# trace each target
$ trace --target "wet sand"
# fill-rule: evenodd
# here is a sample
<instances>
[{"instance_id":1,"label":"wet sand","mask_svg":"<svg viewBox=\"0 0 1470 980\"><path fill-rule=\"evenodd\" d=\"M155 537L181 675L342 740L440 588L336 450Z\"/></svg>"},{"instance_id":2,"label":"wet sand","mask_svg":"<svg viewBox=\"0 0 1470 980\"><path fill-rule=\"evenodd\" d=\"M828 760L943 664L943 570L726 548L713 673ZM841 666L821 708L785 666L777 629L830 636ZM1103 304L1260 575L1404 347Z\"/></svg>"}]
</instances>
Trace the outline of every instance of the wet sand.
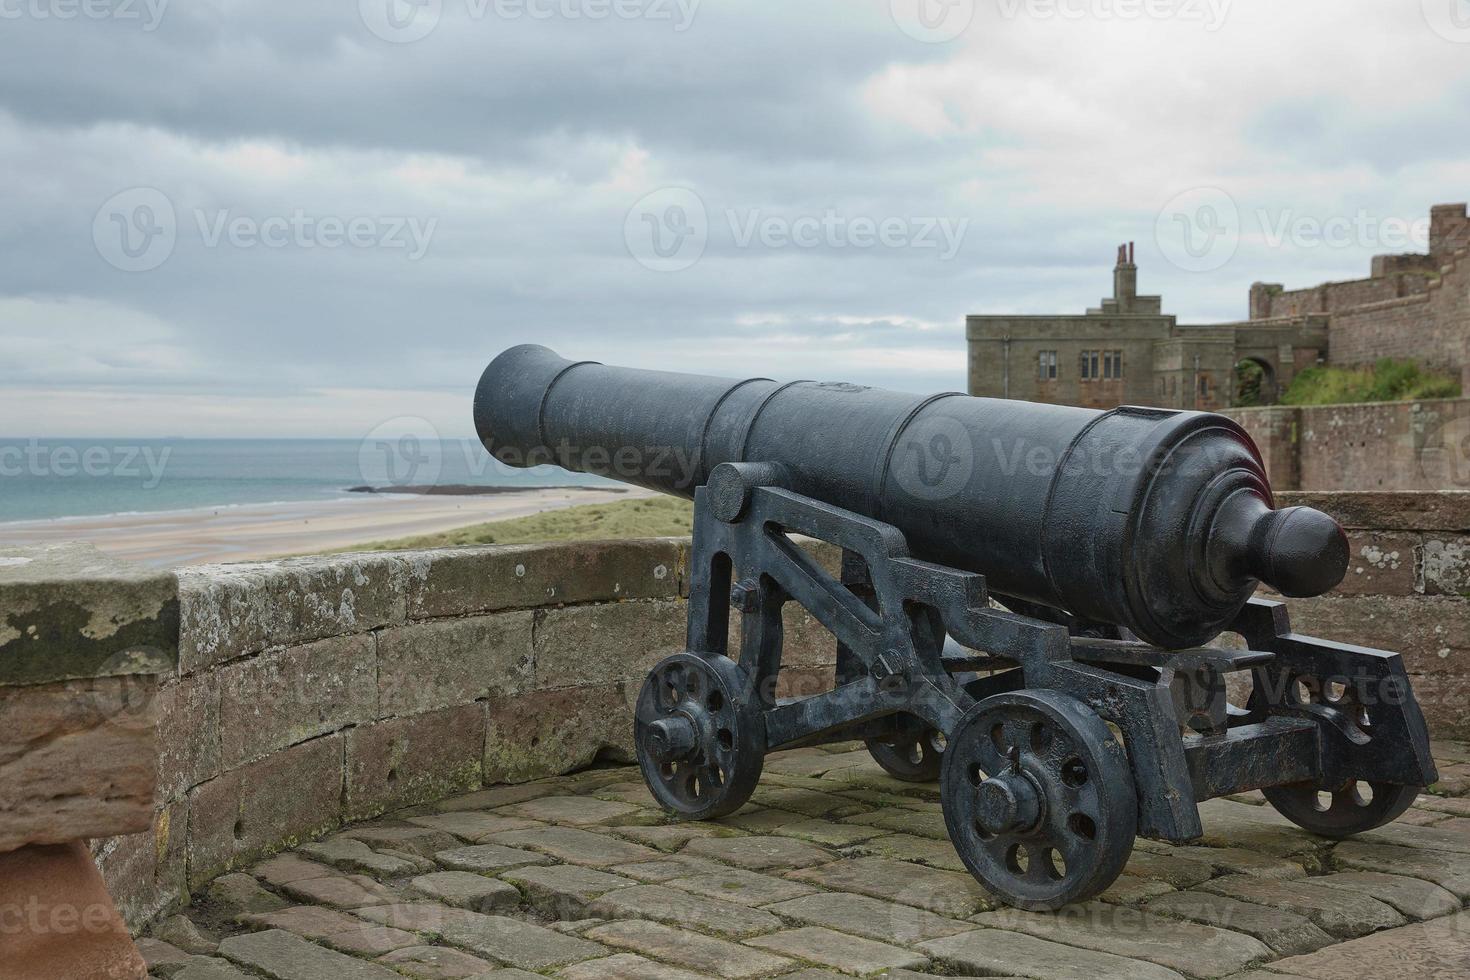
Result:
<instances>
[{"instance_id":1,"label":"wet sand","mask_svg":"<svg viewBox=\"0 0 1470 980\"><path fill-rule=\"evenodd\" d=\"M564 488L534 489L483 496L446 496L355 494L346 499L224 507L162 513L79 518L0 524L0 545L42 544L68 540L88 540L107 553L159 568L218 562L243 561L338 550L379 541L441 532L487 521L518 517L574 505L602 503L648 495L642 491Z\"/></svg>"}]
</instances>

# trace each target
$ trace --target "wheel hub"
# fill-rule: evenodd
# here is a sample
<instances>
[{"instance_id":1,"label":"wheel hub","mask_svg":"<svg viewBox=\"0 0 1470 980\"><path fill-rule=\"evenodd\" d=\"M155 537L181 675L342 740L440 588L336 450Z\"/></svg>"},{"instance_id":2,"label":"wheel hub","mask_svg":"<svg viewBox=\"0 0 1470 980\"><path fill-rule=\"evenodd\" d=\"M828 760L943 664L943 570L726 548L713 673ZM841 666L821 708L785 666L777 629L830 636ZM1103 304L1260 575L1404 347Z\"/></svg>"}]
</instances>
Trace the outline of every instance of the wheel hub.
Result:
<instances>
[{"instance_id":1,"label":"wheel hub","mask_svg":"<svg viewBox=\"0 0 1470 980\"><path fill-rule=\"evenodd\" d=\"M635 741L640 767L653 796L666 810L682 818L706 819L732 813L747 801L760 775L765 747L763 717L759 709L744 701L745 674L734 661L719 655L680 653L662 660L650 673L641 689L635 714Z\"/></svg>"},{"instance_id":2,"label":"wheel hub","mask_svg":"<svg viewBox=\"0 0 1470 980\"><path fill-rule=\"evenodd\" d=\"M992 835L1024 832L1037 824L1041 816L1041 803L1036 786L1023 774L1011 773L985 780L977 790L976 819L983 830Z\"/></svg>"},{"instance_id":3,"label":"wheel hub","mask_svg":"<svg viewBox=\"0 0 1470 980\"><path fill-rule=\"evenodd\" d=\"M690 758L698 744L698 733L693 723L682 714L650 721L648 728L648 751L659 763L670 763Z\"/></svg>"},{"instance_id":4,"label":"wheel hub","mask_svg":"<svg viewBox=\"0 0 1470 980\"><path fill-rule=\"evenodd\" d=\"M980 882L1011 905L1034 911L1052 910L1094 897L1117 878L1132 848L1138 810L1133 780L1124 749L1095 712L1077 700L1053 691L1035 690L995 695L973 706L950 734L945 753L940 794L947 828L962 861Z\"/></svg>"}]
</instances>

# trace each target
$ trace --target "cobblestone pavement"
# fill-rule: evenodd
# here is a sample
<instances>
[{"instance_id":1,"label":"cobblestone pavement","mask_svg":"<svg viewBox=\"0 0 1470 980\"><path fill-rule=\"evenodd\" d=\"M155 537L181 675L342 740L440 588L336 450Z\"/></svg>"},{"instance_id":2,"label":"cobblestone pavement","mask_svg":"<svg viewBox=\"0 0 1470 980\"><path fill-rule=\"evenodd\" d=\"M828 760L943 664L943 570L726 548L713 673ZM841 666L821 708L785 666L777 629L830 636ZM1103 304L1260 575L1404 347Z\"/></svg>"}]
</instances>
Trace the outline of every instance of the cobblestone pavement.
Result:
<instances>
[{"instance_id":1,"label":"cobblestone pavement","mask_svg":"<svg viewBox=\"0 0 1470 980\"><path fill-rule=\"evenodd\" d=\"M1470 745L1435 743L1442 781L1396 824L1342 843L1316 838L1285 822L1256 794L1204 804L1206 835L1198 846L1176 847L1140 840L1125 873L1101 900L1050 915L999 908L962 868L946 837L935 787L893 781L855 745L774 754L750 806L717 824L671 824L657 810L633 767L607 768L515 786L501 786L387 815L216 880L194 906L141 941L154 976L185 980L361 980L560 977L569 980L683 980L698 977L828 980L846 975L1024 977L1063 980L1202 978L1349 980L1383 977L1470 978Z\"/></svg>"}]
</instances>

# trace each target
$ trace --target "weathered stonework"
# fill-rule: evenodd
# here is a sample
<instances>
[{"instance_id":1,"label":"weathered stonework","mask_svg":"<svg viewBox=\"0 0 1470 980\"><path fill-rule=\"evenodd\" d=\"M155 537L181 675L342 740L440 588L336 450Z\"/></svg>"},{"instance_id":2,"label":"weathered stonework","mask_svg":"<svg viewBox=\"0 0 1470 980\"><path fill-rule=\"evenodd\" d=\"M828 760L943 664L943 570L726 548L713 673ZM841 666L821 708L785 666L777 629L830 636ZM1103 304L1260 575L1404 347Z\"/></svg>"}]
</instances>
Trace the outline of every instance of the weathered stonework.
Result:
<instances>
[{"instance_id":1,"label":"weathered stonework","mask_svg":"<svg viewBox=\"0 0 1470 980\"><path fill-rule=\"evenodd\" d=\"M406 620L406 566L398 558L376 554L311 557L272 562L190 567L179 574L183 634L180 651L180 669L186 674L272 647L297 646L323 638L361 633Z\"/></svg>"},{"instance_id":2,"label":"weathered stonework","mask_svg":"<svg viewBox=\"0 0 1470 980\"><path fill-rule=\"evenodd\" d=\"M53 546L0 549L0 687L102 677L157 674L174 666L179 642L179 608L177 580L172 573L143 569L103 555L87 544L62 544Z\"/></svg>"},{"instance_id":3,"label":"weathered stonework","mask_svg":"<svg viewBox=\"0 0 1470 980\"><path fill-rule=\"evenodd\" d=\"M414 716L391 718L347 730L344 808L346 819L357 819L378 814L389 808L434 800L480 787L482 780L482 755L485 743L486 705L474 702Z\"/></svg>"},{"instance_id":4,"label":"weathered stonework","mask_svg":"<svg viewBox=\"0 0 1470 980\"><path fill-rule=\"evenodd\" d=\"M498 782L518 782L576 770L598 760L632 760L632 705L649 665L684 646L689 542L669 539L312 557L281 562L193 567L181 573L182 656L179 668L164 679L157 700L160 751L158 807L147 807L130 834L100 845L97 860L116 887L130 923L144 923L173 908L216 876L353 820ZM835 654L831 639L810 616L788 609L788 664L782 690L820 686ZM839 551L813 542L818 561L835 572Z\"/></svg>"},{"instance_id":5,"label":"weathered stonework","mask_svg":"<svg viewBox=\"0 0 1470 980\"><path fill-rule=\"evenodd\" d=\"M143 570L104 556L85 544L48 547L0 550L0 853L31 844L62 844L91 837L141 831L151 824L157 775L157 699L160 677L173 671L178 647L177 582L172 574Z\"/></svg>"},{"instance_id":6,"label":"weathered stonework","mask_svg":"<svg viewBox=\"0 0 1470 980\"><path fill-rule=\"evenodd\" d=\"M61 844L94 836L137 832L150 825L156 781L156 679L139 676L63 682L27 687L0 687L0 853L29 844Z\"/></svg>"}]
</instances>

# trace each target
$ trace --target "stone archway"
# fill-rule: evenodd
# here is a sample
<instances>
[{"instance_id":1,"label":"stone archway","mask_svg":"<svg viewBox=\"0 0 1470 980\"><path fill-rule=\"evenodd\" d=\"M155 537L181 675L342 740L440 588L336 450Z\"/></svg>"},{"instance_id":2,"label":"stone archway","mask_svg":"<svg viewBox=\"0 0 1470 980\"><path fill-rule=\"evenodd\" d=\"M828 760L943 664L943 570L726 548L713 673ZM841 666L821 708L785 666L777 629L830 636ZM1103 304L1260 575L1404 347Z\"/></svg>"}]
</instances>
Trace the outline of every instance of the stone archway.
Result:
<instances>
[{"instance_id":1,"label":"stone archway","mask_svg":"<svg viewBox=\"0 0 1470 980\"><path fill-rule=\"evenodd\" d=\"M1249 355L1238 358L1233 369L1233 390L1232 403L1233 407L1250 407L1276 404L1279 398L1278 373L1276 367L1269 359L1257 356Z\"/></svg>"}]
</instances>

